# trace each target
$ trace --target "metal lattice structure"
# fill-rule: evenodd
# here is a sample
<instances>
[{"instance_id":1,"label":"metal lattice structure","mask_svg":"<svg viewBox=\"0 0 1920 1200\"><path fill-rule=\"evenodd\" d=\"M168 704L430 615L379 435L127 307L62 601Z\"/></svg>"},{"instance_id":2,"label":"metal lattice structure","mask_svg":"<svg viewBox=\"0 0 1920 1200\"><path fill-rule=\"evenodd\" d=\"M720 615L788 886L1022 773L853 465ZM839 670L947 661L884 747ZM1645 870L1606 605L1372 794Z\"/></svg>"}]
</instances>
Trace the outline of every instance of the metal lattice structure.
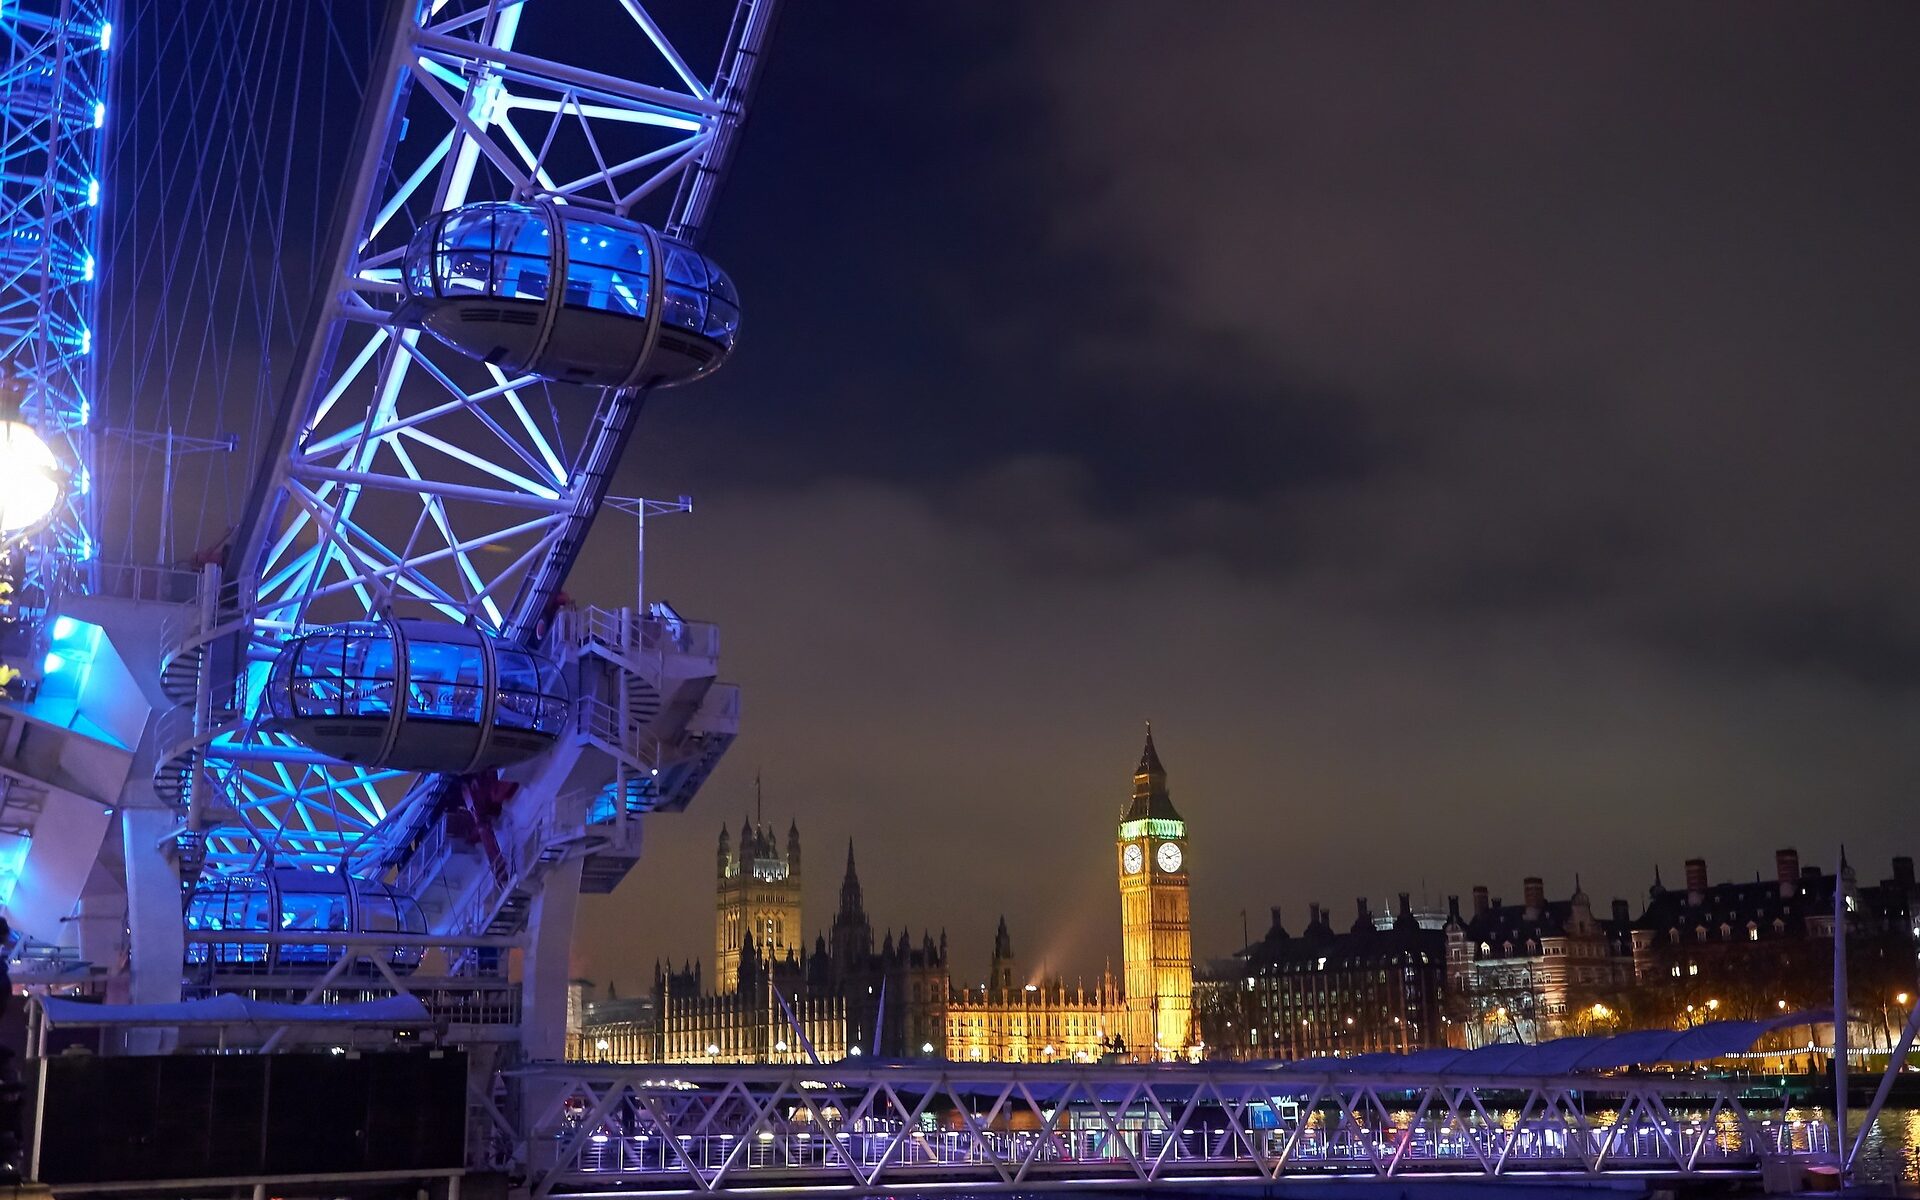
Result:
<instances>
[{"instance_id":1,"label":"metal lattice structure","mask_svg":"<svg viewBox=\"0 0 1920 1200\"><path fill-rule=\"evenodd\" d=\"M157 790L190 813L192 851L212 870L256 869L265 861L371 873L413 857L451 783L446 778L346 765L264 727L260 695L268 659L299 630L391 611L461 623L529 645L549 637L554 598L577 554L645 398L641 389L589 389L508 373L445 346L403 320L401 262L409 236L438 213L475 200L543 201L647 221L683 242L700 235L735 138L773 11L769 0L738 3L709 73L700 73L641 4L626 0L590 4L540 0L446 0L406 5L372 74L362 142L339 206L345 222L319 280L316 321L297 361L274 445L266 447L251 501L219 575L167 640L166 686L182 706L163 720ZM615 752L620 810L652 806L678 781L690 788L712 764L710 748L674 748L647 726L644 701L580 707L578 728ZM644 643L684 639L681 623L642 620L595 643L642 655Z\"/></svg>"},{"instance_id":2,"label":"metal lattice structure","mask_svg":"<svg viewBox=\"0 0 1920 1200\"><path fill-rule=\"evenodd\" d=\"M99 231L103 186L101 166L108 125L107 76L113 33L111 0L16 0L0 7L0 219L0 368L22 388L21 411L51 448L68 482L53 514L24 547L23 571L13 582L16 593L41 621L56 611L63 592L92 586L97 544L91 474Z\"/></svg>"},{"instance_id":3,"label":"metal lattice structure","mask_svg":"<svg viewBox=\"0 0 1920 1200\"><path fill-rule=\"evenodd\" d=\"M1332 1178L1429 1180L1759 1175L1767 1164L1824 1161L1832 1152L1827 1125L1748 1107L1734 1082L1647 1075L1522 1077L1294 1069L1252 1065L1054 1067L843 1062L810 1068L553 1066L534 1073L550 1100L528 1125L526 1167L535 1197L605 1192L695 1195L768 1189L865 1194L925 1187L1008 1194L1072 1186L1187 1190Z\"/></svg>"}]
</instances>

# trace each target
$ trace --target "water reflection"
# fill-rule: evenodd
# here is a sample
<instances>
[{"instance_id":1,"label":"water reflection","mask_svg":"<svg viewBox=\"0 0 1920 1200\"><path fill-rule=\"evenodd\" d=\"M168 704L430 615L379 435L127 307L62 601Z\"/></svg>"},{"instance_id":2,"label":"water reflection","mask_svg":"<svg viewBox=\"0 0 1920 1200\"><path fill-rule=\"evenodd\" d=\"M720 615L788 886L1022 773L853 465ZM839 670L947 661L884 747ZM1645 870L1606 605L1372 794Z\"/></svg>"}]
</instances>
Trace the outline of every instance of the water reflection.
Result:
<instances>
[{"instance_id":1,"label":"water reflection","mask_svg":"<svg viewBox=\"0 0 1920 1200\"><path fill-rule=\"evenodd\" d=\"M1897 1184L1907 1188L1920 1188L1920 1109L1889 1109L1882 1113L1868 1132L1855 1165L1855 1181L1864 1184Z\"/></svg>"}]
</instances>

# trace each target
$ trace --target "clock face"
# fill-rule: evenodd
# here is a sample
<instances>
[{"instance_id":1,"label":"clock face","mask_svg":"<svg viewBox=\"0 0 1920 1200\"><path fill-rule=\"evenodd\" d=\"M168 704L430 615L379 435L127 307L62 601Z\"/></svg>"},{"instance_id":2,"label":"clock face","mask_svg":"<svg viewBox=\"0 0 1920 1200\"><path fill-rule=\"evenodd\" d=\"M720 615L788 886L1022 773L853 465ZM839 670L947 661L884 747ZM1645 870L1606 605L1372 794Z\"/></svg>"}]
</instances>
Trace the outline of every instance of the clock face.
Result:
<instances>
[{"instance_id":1,"label":"clock face","mask_svg":"<svg viewBox=\"0 0 1920 1200\"><path fill-rule=\"evenodd\" d=\"M1182 865L1183 857L1181 849L1176 843L1166 842L1159 846L1156 856L1156 860L1161 870L1170 873L1178 871Z\"/></svg>"},{"instance_id":2,"label":"clock face","mask_svg":"<svg viewBox=\"0 0 1920 1200\"><path fill-rule=\"evenodd\" d=\"M1144 863L1144 856L1140 845L1136 843L1130 843L1123 849L1123 867L1127 874L1137 874L1142 870Z\"/></svg>"}]
</instances>

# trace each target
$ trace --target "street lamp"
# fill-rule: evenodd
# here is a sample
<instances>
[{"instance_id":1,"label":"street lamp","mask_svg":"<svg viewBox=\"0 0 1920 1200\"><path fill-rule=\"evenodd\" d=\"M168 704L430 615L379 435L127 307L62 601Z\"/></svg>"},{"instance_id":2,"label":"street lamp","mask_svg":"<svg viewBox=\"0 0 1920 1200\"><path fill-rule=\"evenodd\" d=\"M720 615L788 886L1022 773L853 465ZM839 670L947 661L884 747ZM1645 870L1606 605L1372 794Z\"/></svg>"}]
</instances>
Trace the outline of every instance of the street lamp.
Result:
<instances>
[{"instance_id":1,"label":"street lamp","mask_svg":"<svg viewBox=\"0 0 1920 1200\"><path fill-rule=\"evenodd\" d=\"M1895 998L1897 1003L1903 1006L1908 1005L1910 998L1909 993L1902 991L1897 994Z\"/></svg>"}]
</instances>

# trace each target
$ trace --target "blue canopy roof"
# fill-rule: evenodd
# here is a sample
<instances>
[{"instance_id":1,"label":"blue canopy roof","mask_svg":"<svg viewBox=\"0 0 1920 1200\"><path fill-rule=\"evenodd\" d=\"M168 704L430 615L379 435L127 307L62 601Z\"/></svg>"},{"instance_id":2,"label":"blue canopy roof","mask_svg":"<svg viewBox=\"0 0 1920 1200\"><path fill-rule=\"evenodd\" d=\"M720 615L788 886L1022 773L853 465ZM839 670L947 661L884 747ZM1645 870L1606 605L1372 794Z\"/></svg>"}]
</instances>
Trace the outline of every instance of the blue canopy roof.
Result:
<instances>
[{"instance_id":1,"label":"blue canopy roof","mask_svg":"<svg viewBox=\"0 0 1920 1200\"><path fill-rule=\"evenodd\" d=\"M1500 1042L1471 1049L1434 1048L1406 1054L1375 1054L1343 1059L1302 1059L1279 1065L1281 1070L1373 1074L1432 1074L1485 1077L1549 1076L1670 1063L1692 1063L1750 1051L1765 1034L1784 1028L1829 1022L1832 1013L1821 1010L1790 1013L1764 1021L1738 1020L1708 1022L1685 1030L1641 1030L1601 1036L1574 1036L1537 1043Z\"/></svg>"},{"instance_id":2,"label":"blue canopy roof","mask_svg":"<svg viewBox=\"0 0 1920 1200\"><path fill-rule=\"evenodd\" d=\"M1610 1035L1568 1037L1535 1044L1502 1042L1471 1049L1431 1048L1405 1054L1377 1053L1345 1058L1317 1058L1249 1063L1165 1064L1152 1067L1155 1089L1163 1097L1177 1092L1182 1079L1190 1077L1197 1088L1212 1074L1260 1071L1301 1078L1299 1083L1276 1088L1276 1094L1307 1093L1315 1086L1310 1077L1331 1075L1366 1076L1387 1081L1436 1075L1466 1079L1517 1079L1562 1076L1640 1066L1697 1062L1751 1051L1763 1035L1784 1028L1829 1022L1830 1011L1794 1012L1764 1021L1715 1021L1684 1030L1641 1030ZM1141 1068L1086 1066L1078 1069L1102 1082L1088 1085L1104 1100L1117 1100L1132 1092ZM948 1064L960 1070L953 1086L991 1096L1006 1087L1008 1078L980 1064ZM1058 1067L1043 1067L1044 1079L1026 1078L1024 1085L1037 1101L1056 1100L1072 1085L1067 1077L1052 1078ZM876 1061L873 1066L920 1070L930 1065L923 1060ZM968 1079L966 1068L986 1068L979 1080Z\"/></svg>"}]
</instances>

